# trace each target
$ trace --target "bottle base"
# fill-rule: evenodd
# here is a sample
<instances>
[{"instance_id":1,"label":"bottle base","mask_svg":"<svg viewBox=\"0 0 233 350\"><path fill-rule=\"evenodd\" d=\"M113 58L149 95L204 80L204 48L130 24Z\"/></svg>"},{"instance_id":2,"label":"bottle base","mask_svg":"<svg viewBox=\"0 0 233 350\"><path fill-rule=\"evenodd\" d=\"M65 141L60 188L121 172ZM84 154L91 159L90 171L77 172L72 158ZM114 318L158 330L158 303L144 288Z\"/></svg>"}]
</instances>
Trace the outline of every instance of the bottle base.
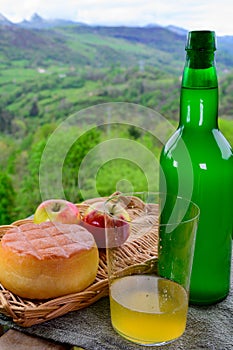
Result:
<instances>
[{"instance_id":1,"label":"bottle base","mask_svg":"<svg viewBox=\"0 0 233 350\"><path fill-rule=\"evenodd\" d=\"M224 300L228 296L229 292L228 293L216 299L217 298L213 299L202 299L194 298L190 297L189 300L189 305L204 306L213 305L218 303Z\"/></svg>"}]
</instances>

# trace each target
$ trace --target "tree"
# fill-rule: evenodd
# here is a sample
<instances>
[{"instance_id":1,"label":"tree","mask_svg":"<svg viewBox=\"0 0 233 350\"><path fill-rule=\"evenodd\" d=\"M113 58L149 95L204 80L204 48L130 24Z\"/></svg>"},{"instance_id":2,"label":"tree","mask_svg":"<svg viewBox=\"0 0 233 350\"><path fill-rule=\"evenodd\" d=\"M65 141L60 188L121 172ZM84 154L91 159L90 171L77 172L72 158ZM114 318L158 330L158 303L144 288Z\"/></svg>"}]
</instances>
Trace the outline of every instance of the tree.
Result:
<instances>
[{"instance_id":1,"label":"tree","mask_svg":"<svg viewBox=\"0 0 233 350\"><path fill-rule=\"evenodd\" d=\"M128 129L129 134L133 139L137 140L141 135L141 130L137 127L136 127L133 125L131 125Z\"/></svg>"},{"instance_id":2,"label":"tree","mask_svg":"<svg viewBox=\"0 0 233 350\"><path fill-rule=\"evenodd\" d=\"M67 199L73 202L78 202L83 199L80 190L84 190L87 194L89 186L91 189L94 185L95 180L93 172L94 165L97 160L95 156L95 152L90 152L96 149L95 148L100 142L100 132L97 128L93 128L88 131L80 136L67 153L66 158L64 162L63 173L63 184L65 192ZM87 155L89 156L89 161L85 169L85 174L80 175L79 171L80 169L80 165Z\"/></svg>"},{"instance_id":3,"label":"tree","mask_svg":"<svg viewBox=\"0 0 233 350\"><path fill-rule=\"evenodd\" d=\"M34 101L32 105L30 110L29 115L33 117L38 115L39 114L39 110L38 105L36 101Z\"/></svg>"},{"instance_id":4,"label":"tree","mask_svg":"<svg viewBox=\"0 0 233 350\"><path fill-rule=\"evenodd\" d=\"M14 117L13 114L12 114L6 110L4 110L0 108L0 132L7 133L11 133L12 129L12 121Z\"/></svg>"},{"instance_id":5,"label":"tree","mask_svg":"<svg viewBox=\"0 0 233 350\"><path fill-rule=\"evenodd\" d=\"M39 188L39 170L41 158L44 149L47 141L43 139L35 143L34 143L28 153L27 163L25 167L25 174L20 184L18 193L17 194L17 207L16 209L18 213L18 218L21 219L33 214L37 206L41 200Z\"/></svg>"},{"instance_id":6,"label":"tree","mask_svg":"<svg viewBox=\"0 0 233 350\"><path fill-rule=\"evenodd\" d=\"M5 172L0 172L0 225L9 224L14 220L15 215L14 210L14 199L15 195L11 179Z\"/></svg>"}]
</instances>

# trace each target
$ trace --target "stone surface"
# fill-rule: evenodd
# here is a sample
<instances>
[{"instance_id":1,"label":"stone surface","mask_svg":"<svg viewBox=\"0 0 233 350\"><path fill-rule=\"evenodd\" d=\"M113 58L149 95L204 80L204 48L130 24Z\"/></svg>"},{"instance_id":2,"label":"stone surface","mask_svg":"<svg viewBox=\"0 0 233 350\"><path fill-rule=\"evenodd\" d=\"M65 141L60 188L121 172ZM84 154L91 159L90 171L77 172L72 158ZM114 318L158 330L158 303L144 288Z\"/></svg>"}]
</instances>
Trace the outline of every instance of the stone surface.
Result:
<instances>
[{"instance_id":1,"label":"stone surface","mask_svg":"<svg viewBox=\"0 0 233 350\"><path fill-rule=\"evenodd\" d=\"M13 349L22 350L64 350L68 349L65 346L57 344L52 343L52 342L29 335L27 335L21 332L13 330L10 330L0 337L0 350L9 350Z\"/></svg>"}]
</instances>

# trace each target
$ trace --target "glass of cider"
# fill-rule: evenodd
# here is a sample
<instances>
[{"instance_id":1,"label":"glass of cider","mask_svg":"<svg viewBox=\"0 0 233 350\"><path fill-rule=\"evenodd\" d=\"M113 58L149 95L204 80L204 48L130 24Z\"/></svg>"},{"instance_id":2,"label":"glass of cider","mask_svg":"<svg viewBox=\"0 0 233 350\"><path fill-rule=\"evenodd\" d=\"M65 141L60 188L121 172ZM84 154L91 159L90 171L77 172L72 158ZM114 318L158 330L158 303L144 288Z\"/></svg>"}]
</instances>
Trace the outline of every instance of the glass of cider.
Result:
<instances>
[{"instance_id":1,"label":"glass of cider","mask_svg":"<svg viewBox=\"0 0 233 350\"><path fill-rule=\"evenodd\" d=\"M139 193L119 193L110 197L105 203L105 225L106 251L108 270L111 323L116 332L125 338L135 343L148 346L162 345L178 339L185 332L188 309L190 278L195 245L196 232L200 210L196 204L183 198L160 193L141 192Z\"/></svg>"}]
</instances>

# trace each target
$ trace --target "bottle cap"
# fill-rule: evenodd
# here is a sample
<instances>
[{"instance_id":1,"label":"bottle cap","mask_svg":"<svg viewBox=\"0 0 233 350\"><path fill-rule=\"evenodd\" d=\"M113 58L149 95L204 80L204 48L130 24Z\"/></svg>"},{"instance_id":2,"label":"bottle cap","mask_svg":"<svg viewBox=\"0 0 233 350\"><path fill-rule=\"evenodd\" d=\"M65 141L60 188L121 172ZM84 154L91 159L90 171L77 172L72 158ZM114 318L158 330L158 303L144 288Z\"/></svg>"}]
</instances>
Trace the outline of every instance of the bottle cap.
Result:
<instances>
[{"instance_id":1,"label":"bottle cap","mask_svg":"<svg viewBox=\"0 0 233 350\"><path fill-rule=\"evenodd\" d=\"M215 31L210 31L206 30L204 31L191 31L188 33L187 42L185 49L188 50L207 51L215 51L216 49Z\"/></svg>"}]
</instances>

